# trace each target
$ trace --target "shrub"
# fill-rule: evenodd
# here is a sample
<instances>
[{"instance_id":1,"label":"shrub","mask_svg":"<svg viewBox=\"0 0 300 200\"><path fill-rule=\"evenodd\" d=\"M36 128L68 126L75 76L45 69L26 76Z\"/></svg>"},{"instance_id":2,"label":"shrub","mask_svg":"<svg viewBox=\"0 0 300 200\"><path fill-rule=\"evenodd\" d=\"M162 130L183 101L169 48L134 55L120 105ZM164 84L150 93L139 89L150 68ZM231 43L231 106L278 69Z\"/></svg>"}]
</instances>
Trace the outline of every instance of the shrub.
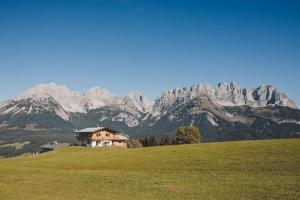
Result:
<instances>
[{"instance_id":1,"label":"shrub","mask_svg":"<svg viewBox=\"0 0 300 200\"><path fill-rule=\"evenodd\" d=\"M199 143L200 141L200 133L198 128L194 126L190 125L191 126L186 126L178 128L176 135L176 140L177 144L184 144Z\"/></svg>"},{"instance_id":2,"label":"shrub","mask_svg":"<svg viewBox=\"0 0 300 200\"><path fill-rule=\"evenodd\" d=\"M138 148L142 147L142 143L138 140L136 139L132 139L130 140L129 140L128 144L128 148Z\"/></svg>"}]
</instances>

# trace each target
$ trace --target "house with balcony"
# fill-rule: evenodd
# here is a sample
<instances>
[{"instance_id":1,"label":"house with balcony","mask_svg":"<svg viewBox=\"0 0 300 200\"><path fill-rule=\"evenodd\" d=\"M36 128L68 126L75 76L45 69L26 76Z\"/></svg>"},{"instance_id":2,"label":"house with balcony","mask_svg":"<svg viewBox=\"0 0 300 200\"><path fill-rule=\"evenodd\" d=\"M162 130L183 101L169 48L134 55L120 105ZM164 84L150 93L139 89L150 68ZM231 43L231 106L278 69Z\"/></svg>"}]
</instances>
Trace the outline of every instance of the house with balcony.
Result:
<instances>
[{"instance_id":1,"label":"house with balcony","mask_svg":"<svg viewBox=\"0 0 300 200\"><path fill-rule=\"evenodd\" d=\"M77 144L82 146L99 147L123 147L127 148L127 143L129 139L129 137L115 130L105 127L92 127L90 128L86 128L81 130L77 130L76 133Z\"/></svg>"}]
</instances>

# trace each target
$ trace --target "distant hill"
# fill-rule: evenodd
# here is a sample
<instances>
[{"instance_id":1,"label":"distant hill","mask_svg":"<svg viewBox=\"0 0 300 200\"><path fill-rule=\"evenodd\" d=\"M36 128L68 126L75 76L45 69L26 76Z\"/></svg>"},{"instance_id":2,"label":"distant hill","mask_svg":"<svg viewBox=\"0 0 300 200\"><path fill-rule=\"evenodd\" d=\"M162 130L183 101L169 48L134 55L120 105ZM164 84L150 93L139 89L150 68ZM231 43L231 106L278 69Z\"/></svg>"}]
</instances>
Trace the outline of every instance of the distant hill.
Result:
<instances>
[{"instance_id":1,"label":"distant hill","mask_svg":"<svg viewBox=\"0 0 300 200\"><path fill-rule=\"evenodd\" d=\"M102 149L96 148L70 147L32 157L27 155L11 159L0 159L0 169L1 183L0 191L2 199L58 199L163 199L246 199L255 199L259 200L272 199L276 200L289 199L300 199L300 162L299 158L300 150L300 139L289 139L285 140L275 140L198 144L140 148L134 149L106 148Z\"/></svg>"},{"instance_id":2,"label":"distant hill","mask_svg":"<svg viewBox=\"0 0 300 200\"><path fill-rule=\"evenodd\" d=\"M262 85L254 89L241 88L237 83L221 83L215 86L204 84L193 86L189 88L180 88L164 92L152 104L139 91L126 95L115 95L105 89L98 87L93 88L84 93L75 92L70 90L65 86L60 86L53 83L49 84L40 84L26 91L15 99L0 103L0 129L10 130L14 129L33 130L64 130L71 133L74 129L97 125L106 126L122 131L132 136L153 135L173 135L179 126L191 124L198 126L201 131L203 141L220 141L250 139L273 138L299 137L300 129L300 111L292 100L272 86L268 85Z\"/></svg>"}]
</instances>

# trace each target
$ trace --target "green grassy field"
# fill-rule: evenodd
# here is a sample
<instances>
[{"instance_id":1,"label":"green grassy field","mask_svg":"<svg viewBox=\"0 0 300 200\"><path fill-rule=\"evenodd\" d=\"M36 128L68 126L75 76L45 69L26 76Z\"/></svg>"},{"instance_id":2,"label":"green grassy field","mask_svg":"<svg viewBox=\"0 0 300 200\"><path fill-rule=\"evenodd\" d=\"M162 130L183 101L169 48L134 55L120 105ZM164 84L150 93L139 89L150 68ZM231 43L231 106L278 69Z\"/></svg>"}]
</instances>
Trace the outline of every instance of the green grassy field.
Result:
<instances>
[{"instance_id":1,"label":"green grassy field","mask_svg":"<svg viewBox=\"0 0 300 200\"><path fill-rule=\"evenodd\" d=\"M217 143L157 147L133 149L122 149L118 148L108 149L97 149L77 147L70 147L39 155L35 157L25 156L0 160L0 198L9 200L18 199L28 199L32 200L39 199L136 199L300 199L300 139L288 139L284 140L275 140Z\"/></svg>"}]
</instances>

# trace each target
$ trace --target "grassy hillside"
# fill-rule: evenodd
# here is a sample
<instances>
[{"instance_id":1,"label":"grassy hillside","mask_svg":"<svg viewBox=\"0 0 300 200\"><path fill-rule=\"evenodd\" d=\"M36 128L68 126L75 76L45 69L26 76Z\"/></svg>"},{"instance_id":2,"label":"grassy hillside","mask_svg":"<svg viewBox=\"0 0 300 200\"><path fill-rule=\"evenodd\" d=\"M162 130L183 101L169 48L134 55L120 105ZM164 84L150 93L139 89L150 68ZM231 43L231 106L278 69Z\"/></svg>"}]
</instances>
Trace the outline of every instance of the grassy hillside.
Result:
<instances>
[{"instance_id":1,"label":"grassy hillside","mask_svg":"<svg viewBox=\"0 0 300 200\"><path fill-rule=\"evenodd\" d=\"M1 199L40 199L163 199L300 199L300 139L290 139L286 140L280 140L216 143L175 146L170 146L134 149L96 149L76 147L69 147L34 157L25 156L0 160L0 189Z\"/></svg>"}]
</instances>

